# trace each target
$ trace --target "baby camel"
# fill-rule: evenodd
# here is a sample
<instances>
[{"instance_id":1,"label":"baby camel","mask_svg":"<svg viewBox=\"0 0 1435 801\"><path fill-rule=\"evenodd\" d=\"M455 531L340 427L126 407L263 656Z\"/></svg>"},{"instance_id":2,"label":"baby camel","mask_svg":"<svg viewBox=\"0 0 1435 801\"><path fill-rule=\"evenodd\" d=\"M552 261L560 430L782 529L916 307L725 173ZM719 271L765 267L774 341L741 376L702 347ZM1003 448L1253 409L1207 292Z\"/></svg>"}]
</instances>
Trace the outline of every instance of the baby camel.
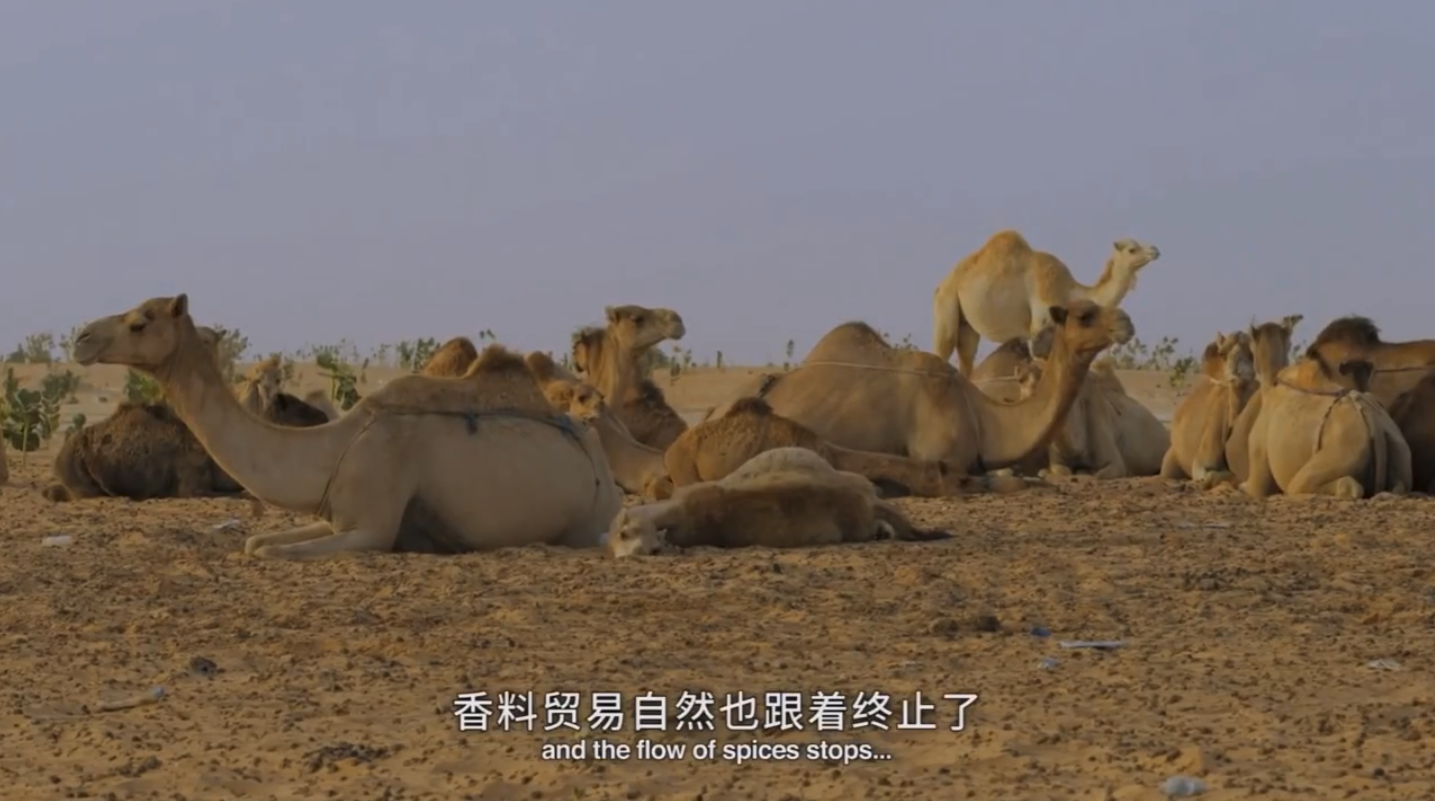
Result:
<instances>
[{"instance_id":1,"label":"baby camel","mask_svg":"<svg viewBox=\"0 0 1435 801\"><path fill-rule=\"evenodd\" d=\"M1259 499L1279 491L1288 495L1321 494L1356 499L1388 490L1400 495L1412 486L1410 449L1389 414L1368 392L1373 366L1369 361L1347 360L1334 370L1318 359L1306 358L1281 370L1274 387L1262 389L1264 406L1250 433L1249 476L1245 483L1246 493Z\"/></svg>"},{"instance_id":2,"label":"baby camel","mask_svg":"<svg viewBox=\"0 0 1435 801\"><path fill-rule=\"evenodd\" d=\"M1208 487L1230 478L1225 458L1226 444L1233 426L1257 387L1250 336L1243 330L1229 335L1219 332L1203 353L1201 371L1192 390L1177 407L1172 418L1171 443L1162 462L1160 474L1165 479L1190 478Z\"/></svg>"},{"instance_id":3,"label":"baby camel","mask_svg":"<svg viewBox=\"0 0 1435 801\"><path fill-rule=\"evenodd\" d=\"M951 538L948 532L918 529L898 508L877 498L875 487L854 474L834 470L809 450L806 458L790 453L807 449L785 448L761 453L764 465L741 468L724 481L703 483L681 488L673 499L620 511L610 527L607 544L609 554L617 558L658 553L670 546L681 548L705 546L724 548L755 546L786 548L870 541L883 536L903 540L922 541Z\"/></svg>"}]
</instances>

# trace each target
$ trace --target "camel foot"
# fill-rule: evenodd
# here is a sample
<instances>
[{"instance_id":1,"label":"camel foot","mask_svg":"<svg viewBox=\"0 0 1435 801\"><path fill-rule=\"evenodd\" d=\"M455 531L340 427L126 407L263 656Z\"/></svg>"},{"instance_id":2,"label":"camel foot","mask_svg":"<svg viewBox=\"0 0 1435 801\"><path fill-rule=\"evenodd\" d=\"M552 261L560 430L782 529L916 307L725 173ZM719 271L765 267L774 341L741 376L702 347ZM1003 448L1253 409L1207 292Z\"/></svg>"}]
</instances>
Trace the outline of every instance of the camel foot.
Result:
<instances>
[{"instance_id":1,"label":"camel foot","mask_svg":"<svg viewBox=\"0 0 1435 801\"><path fill-rule=\"evenodd\" d=\"M1343 476L1333 482L1332 494L1337 497L1355 500L1361 499L1364 495L1364 489L1358 481L1351 477L1347 476Z\"/></svg>"},{"instance_id":2,"label":"camel foot","mask_svg":"<svg viewBox=\"0 0 1435 801\"><path fill-rule=\"evenodd\" d=\"M1074 475L1073 470L1069 467L1065 465L1052 465L1047 469L1038 474L1044 478L1050 477L1065 478L1069 478Z\"/></svg>"},{"instance_id":3,"label":"camel foot","mask_svg":"<svg viewBox=\"0 0 1435 801\"><path fill-rule=\"evenodd\" d=\"M1200 478L1194 479L1197 485L1203 490L1211 490L1222 484L1234 482L1234 477L1232 473L1223 470L1209 471L1202 470L1203 475Z\"/></svg>"},{"instance_id":4,"label":"camel foot","mask_svg":"<svg viewBox=\"0 0 1435 801\"><path fill-rule=\"evenodd\" d=\"M259 534L249 537L245 543L245 554L250 555L263 555L258 553L267 546L279 546L302 542L333 534L330 523L323 521L313 523L283 531Z\"/></svg>"},{"instance_id":5,"label":"camel foot","mask_svg":"<svg viewBox=\"0 0 1435 801\"><path fill-rule=\"evenodd\" d=\"M294 560L317 560L345 553L370 552L389 552L393 550L395 535L382 536L369 532L358 530L335 532L330 529L329 535L277 544L273 539L262 543L252 554L260 558ZM307 526L282 533L297 536L302 531L311 527Z\"/></svg>"}]
</instances>

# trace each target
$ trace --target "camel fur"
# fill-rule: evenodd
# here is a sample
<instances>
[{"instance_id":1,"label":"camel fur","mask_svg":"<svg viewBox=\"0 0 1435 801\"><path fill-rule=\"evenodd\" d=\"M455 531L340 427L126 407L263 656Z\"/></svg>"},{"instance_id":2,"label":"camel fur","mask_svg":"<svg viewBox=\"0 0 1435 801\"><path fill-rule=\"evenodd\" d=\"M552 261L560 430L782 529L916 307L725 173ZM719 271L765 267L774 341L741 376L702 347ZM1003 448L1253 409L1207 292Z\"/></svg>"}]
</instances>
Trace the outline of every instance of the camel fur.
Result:
<instances>
[{"instance_id":1,"label":"camel fur","mask_svg":"<svg viewBox=\"0 0 1435 801\"><path fill-rule=\"evenodd\" d=\"M1420 340L1401 342L1386 342L1382 340L1378 326L1368 318L1354 315L1336 319L1327 325L1307 348L1306 357L1318 359L1328 365L1338 365L1348 361L1369 361L1373 366L1370 394L1388 410L1401 394L1410 389L1435 368L1435 340Z\"/></svg>"},{"instance_id":2,"label":"camel fur","mask_svg":"<svg viewBox=\"0 0 1435 801\"><path fill-rule=\"evenodd\" d=\"M1017 465L1039 450L1044 452L1078 394L1095 355L1112 344L1129 341L1135 332L1129 317L1123 310L1104 308L1085 300L1066 307L1054 307L1047 313L1057 327L1047 367L1032 396L1014 403L1003 403L986 395L953 367L930 353L892 348L873 328L861 322L839 325L820 340L796 370L770 381L759 393L775 413L806 427L828 443L852 450L891 454L929 461L941 460L967 475L977 475Z\"/></svg>"},{"instance_id":3,"label":"camel fur","mask_svg":"<svg viewBox=\"0 0 1435 801\"><path fill-rule=\"evenodd\" d=\"M473 342L468 338L460 336L449 339L437 349L419 371L419 374L432 377L440 377L455 378L463 376L479 358L479 353Z\"/></svg>"},{"instance_id":4,"label":"camel fur","mask_svg":"<svg viewBox=\"0 0 1435 801\"><path fill-rule=\"evenodd\" d=\"M1230 478L1231 474L1226 463L1226 447L1232 428L1257 388L1251 337L1245 330L1230 334L1218 333L1203 353L1200 372L1191 391L1178 405L1173 414L1169 447L1160 466L1160 475L1167 479L1189 478L1208 487Z\"/></svg>"},{"instance_id":5,"label":"camel fur","mask_svg":"<svg viewBox=\"0 0 1435 801\"><path fill-rule=\"evenodd\" d=\"M1161 256L1158 248L1132 239L1116 239L1103 271L1094 286L1077 283L1068 267L1051 253L1032 249L1024 237L1015 230L1001 230L991 236L981 247L961 259L936 288L933 301L934 332L933 352L945 363L956 350L962 375L972 377L976 353L982 337L997 343L1034 336L1049 322L1047 311L1053 307L1065 307L1077 301L1090 301L1102 307L1117 308L1135 286L1139 270Z\"/></svg>"},{"instance_id":6,"label":"camel fur","mask_svg":"<svg viewBox=\"0 0 1435 801\"><path fill-rule=\"evenodd\" d=\"M685 487L670 500L623 510L614 519L607 537L608 553L616 558L657 553L670 548L708 547L731 548L755 546L786 548L872 541L881 537L919 541L951 538L949 532L918 529L898 508L878 498L871 483L859 484L860 476L835 471L825 474L808 466L804 469L744 471L744 480L708 482Z\"/></svg>"},{"instance_id":7,"label":"camel fur","mask_svg":"<svg viewBox=\"0 0 1435 801\"><path fill-rule=\"evenodd\" d=\"M1411 451L1413 488L1435 496L1435 374L1428 374L1414 386L1401 394L1391 406L1390 415L1405 439Z\"/></svg>"},{"instance_id":8,"label":"camel fur","mask_svg":"<svg viewBox=\"0 0 1435 801\"><path fill-rule=\"evenodd\" d=\"M411 551L449 553L538 544L597 546L622 501L595 433L577 428L567 416L554 415L521 358L496 346L486 350L469 380L412 376L396 380L361 400L350 413L326 425L304 428L279 427L248 414L225 385L212 358L207 358L198 342L186 295L149 299L130 310L91 322L77 336L73 351L79 364L123 364L157 377L175 411L219 465L253 495L271 506L321 517L319 521L285 531L249 537L245 552L262 557L306 559L357 551ZM468 390L468 406L455 411L459 392L447 385L459 384Z\"/></svg>"},{"instance_id":9,"label":"camel fur","mask_svg":"<svg viewBox=\"0 0 1435 801\"><path fill-rule=\"evenodd\" d=\"M1238 486L1244 483L1249 474L1248 465L1250 433L1262 409L1264 389L1275 386L1278 374L1290 364L1291 339L1295 326L1303 319L1303 315L1287 315L1280 322L1268 322L1256 325L1253 320L1248 329L1257 387L1240 412L1228 433L1225 449L1225 459L1230 478ZM1215 475L1207 483L1213 484L1223 476Z\"/></svg>"},{"instance_id":10,"label":"camel fur","mask_svg":"<svg viewBox=\"0 0 1435 801\"><path fill-rule=\"evenodd\" d=\"M1250 434L1249 475L1243 487L1251 497L1262 499L1279 491L1289 495L1320 494L1358 500L1386 490L1400 495L1412 487L1410 449L1389 414L1368 392L1374 365L1366 361L1347 361L1333 369L1318 359L1305 358L1281 370L1274 386L1262 390L1264 406Z\"/></svg>"},{"instance_id":11,"label":"camel fur","mask_svg":"<svg viewBox=\"0 0 1435 801\"><path fill-rule=\"evenodd\" d=\"M572 358L575 368L603 394L616 417L639 443L664 450L686 428L686 422L668 405L662 392L650 379L644 366L646 354L663 340L681 340L686 331L681 315L670 309L625 305L605 307L606 325L602 327L585 327L574 333L572 343Z\"/></svg>"},{"instance_id":12,"label":"camel fur","mask_svg":"<svg viewBox=\"0 0 1435 801\"><path fill-rule=\"evenodd\" d=\"M864 476L882 489L887 497L910 494L922 497L958 496L965 490L985 490L1012 491L1025 488L1027 482L1015 477L969 477L961 470L940 461L923 461L886 453L856 451L837 446L823 440L809 429L774 412L764 399L750 397L735 401L720 418L703 422L683 433L667 450L664 456L666 472L676 488L721 479L761 452L780 447L802 447L818 453L836 469Z\"/></svg>"},{"instance_id":13,"label":"camel fur","mask_svg":"<svg viewBox=\"0 0 1435 801\"><path fill-rule=\"evenodd\" d=\"M257 363L252 367L236 392L242 404L251 414L279 425L301 427L325 424L334 418L325 409L282 391L283 371L279 356L273 355Z\"/></svg>"}]
</instances>

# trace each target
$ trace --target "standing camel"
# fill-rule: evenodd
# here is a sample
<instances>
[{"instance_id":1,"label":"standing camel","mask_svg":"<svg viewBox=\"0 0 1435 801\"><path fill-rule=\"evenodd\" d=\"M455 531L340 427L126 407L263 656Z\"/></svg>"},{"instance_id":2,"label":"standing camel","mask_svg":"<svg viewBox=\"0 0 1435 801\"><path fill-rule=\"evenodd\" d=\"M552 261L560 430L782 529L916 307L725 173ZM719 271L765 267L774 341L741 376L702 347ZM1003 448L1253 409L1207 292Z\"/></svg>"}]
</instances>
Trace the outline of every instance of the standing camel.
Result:
<instances>
[{"instance_id":1,"label":"standing camel","mask_svg":"<svg viewBox=\"0 0 1435 801\"><path fill-rule=\"evenodd\" d=\"M972 377L976 354L982 337L1001 344L1016 338L1030 339L1048 323L1047 309L1086 299L1106 308L1116 308L1135 286L1139 270L1160 256L1159 248L1131 239L1118 239L1096 284L1087 286L1076 281L1067 266L1052 254L1032 249L1023 236L1015 230L1001 230L989 238L980 248L965 257L954 266L935 291L933 304L934 326L933 352L945 362L956 350L962 374Z\"/></svg>"}]
</instances>

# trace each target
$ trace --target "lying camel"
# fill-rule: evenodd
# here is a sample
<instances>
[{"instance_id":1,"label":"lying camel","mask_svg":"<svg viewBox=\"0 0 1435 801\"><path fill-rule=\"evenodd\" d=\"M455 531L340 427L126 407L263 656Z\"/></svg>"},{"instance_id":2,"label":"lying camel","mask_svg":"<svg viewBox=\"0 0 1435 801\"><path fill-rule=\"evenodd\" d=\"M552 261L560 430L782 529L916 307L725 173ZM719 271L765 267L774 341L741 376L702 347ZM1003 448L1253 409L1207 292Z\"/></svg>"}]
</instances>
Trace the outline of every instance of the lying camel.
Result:
<instances>
[{"instance_id":1,"label":"lying camel","mask_svg":"<svg viewBox=\"0 0 1435 801\"><path fill-rule=\"evenodd\" d=\"M961 259L936 288L933 304L934 324L933 352L945 363L956 349L962 375L973 377L975 357L982 337L998 343L1035 336L1047 323L1047 309L1078 301L1090 301L1105 308L1116 308L1135 286L1139 270L1160 256L1159 248L1130 239L1117 240L1096 285L1078 284L1065 264L1048 252L1033 250L1023 236L1015 230L1001 230L990 237L980 248Z\"/></svg>"},{"instance_id":2,"label":"lying camel","mask_svg":"<svg viewBox=\"0 0 1435 801\"><path fill-rule=\"evenodd\" d=\"M1063 424L1058 430L1044 456L1040 453L1022 465L1023 472L1046 470L1049 475L1068 476L1077 470L1092 472L1099 480L1155 475L1160 471L1163 457L1170 446L1170 433L1164 424L1146 407L1127 393L1110 359L1102 359L1093 364ZM1045 367L1045 359L1033 357L1019 372L1020 398L1029 397L1035 392Z\"/></svg>"},{"instance_id":3,"label":"lying camel","mask_svg":"<svg viewBox=\"0 0 1435 801\"><path fill-rule=\"evenodd\" d=\"M608 553L615 558L658 553L668 547L686 548L703 546L726 548L757 546L784 548L873 541L881 536L919 541L951 538L949 532L918 530L898 508L877 498L874 486L855 486L852 474L824 476L808 471L765 472L740 482L707 482L687 487L672 499L619 512L610 526L607 542Z\"/></svg>"},{"instance_id":4,"label":"lying camel","mask_svg":"<svg viewBox=\"0 0 1435 801\"><path fill-rule=\"evenodd\" d=\"M597 431L616 481L625 492L651 499L663 499L671 496L672 482L668 479L662 451L637 442L622 423L612 413L601 393L554 363L549 355L539 352L530 352L525 359L551 405L557 411L566 413Z\"/></svg>"},{"instance_id":5,"label":"lying camel","mask_svg":"<svg viewBox=\"0 0 1435 801\"><path fill-rule=\"evenodd\" d=\"M1435 368L1435 340L1421 340L1390 343L1382 341L1379 329L1368 317L1348 316L1331 321L1317 336L1306 352L1307 357L1317 358L1327 365L1338 365L1347 361L1370 361L1374 367L1370 393L1388 410L1400 395L1411 388Z\"/></svg>"},{"instance_id":6,"label":"lying camel","mask_svg":"<svg viewBox=\"0 0 1435 801\"><path fill-rule=\"evenodd\" d=\"M680 340L686 333L681 316L669 309L627 305L605 307L606 326L579 329L573 336L572 355L574 366L603 394L614 414L638 442L663 450L687 428L679 414L668 405L662 392L648 377L642 365L644 355L657 344L667 339Z\"/></svg>"},{"instance_id":7,"label":"lying camel","mask_svg":"<svg viewBox=\"0 0 1435 801\"><path fill-rule=\"evenodd\" d=\"M1055 327L1048 365L1030 398L1007 404L987 396L949 364L930 353L892 348L875 330L863 323L844 323L825 335L796 369L782 376L758 376L762 383L753 394L766 400L774 412L807 428L831 444L848 449L907 456L918 460L940 460L971 476L1018 465L1034 453L1045 451L1077 397L1095 355L1112 344L1128 342L1135 332L1129 316L1120 309L1101 307L1088 301L1077 301L1069 307L1054 307L1047 312Z\"/></svg>"},{"instance_id":8,"label":"lying camel","mask_svg":"<svg viewBox=\"0 0 1435 801\"><path fill-rule=\"evenodd\" d=\"M157 377L176 411L219 465L258 499L277 508L318 515L322 520L289 530L249 537L244 550L257 556L297 559L321 557L347 551L462 552L538 543L596 547L623 501L594 432L578 429L567 416L553 414L522 358L494 345L485 351L472 378L461 380L412 375L396 379L360 401L350 413L324 426L291 429L270 424L245 412L198 341L186 295L148 299L131 310L88 323L75 340L74 355L79 364L124 364Z\"/></svg>"},{"instance_id":9,"label":"lying camel","mask_svg":"<svg viewBox=\"0 0 1435 801\"><path fill-rule=\"evenodd\" d=\"M283 371L279 357L275 355L256 363L250 370L237 392L241 403L251 414L279 425L298 427L321 425L335 418L325 409L282 391Z\"/></svg>"},{"instance_id":10,"label":"lying camel","mask_svg":"<svg viewBox=\"0 0 1435 801\"><path fill-rule=\"evenodd\" d=\"M1411 450L1413 488L1435 496L1435 374L1428 374L1414 386L1401 394L1390 407L1390 414Z\"/></svg>"},{"instance_id":11,"label":"lying camel","mask_svg":"<svg viewBox=\"0 0 1435 801\"><path fill-rule=\"evenodd\" d=\"M1259 499L1280 491L1288 495L1319 494L1355 499L1386 491L1402 494L1412 486L1411 451L1388 413L1368 392L1374 365L1366 361L1346 361L1333 370L1319 359L1305 358L1279 372L1275 386L1263 389L1263 407L1250 435L1249 476L1244 486L1248 495Z\"/></svg>"},{"instance_id":12,"label":"lying camel","mask_svg":"<svg viewBox=\"0 0 1435 801\"><path fill-rule=\"evenodd\" d=\"M1233 425L1257 389L1250 335L1243 330L1230 334L1218 333L1215 340L1207 345L1202 357L1201 370L1190 393L1178 405L1173 414L1169 447L1160 466L1160 475L1167 479L1190 478L1208 487L1231 476L1226 463L1226 447Z\"/></svg>"},{"instance_id":13,"label":"lying camel","mask_svg":"<svg viewBox=\"0 0 1435 801\"><path fill-rule=\"evenodd\" d=\"M468 338L460 336L449 339L437 349L419 371L421 375L436 377L447 377L452 378L461 377L479 359L479 353L473 342Z\"/></svg>"},{"instance_id":14,"label":"lying camel","mask_svg":"<svg viewBox=\"0 0 1435 801\"><path fill-rule=\"evenodd\" d=\"M133 500L225 496L240 494L244 489L214 462L188 427L167 403L138 403L126 401L118 404L110 416L66 437L57 454L53 469L56 481L41 492L43 496L55 503L102 497L124 497ZM234 394L250 414L274 424L292 427L305 427L325 424L329 420L321 411L278 389L283 375L276 357L256 364Z\"/></svg>"},{"instance_id":15,"label":"lying camel","mask_svg":"<svg viewBox=\"0 0 1435 801\"><path fill-rule=\"evenodd\" d=\"M1252 323L1248 329L1257 387L1240 412L1227 435L1225 450L1225 459L1229 475L1237 485L1243 484L1249 475L1248 466L1250 432L1260 414L1264 389L1275 385L1278 375L1290 362L1291 338L1295 326L1304 318L1301 314L1285 316L1280 322L1269 322L1258 325ZM1222 476L1213 476L1212 483Z\"/></svg>"},{"instance_id":16,"label":"lying camel","mask_svg":"<svg viewBox=\"0 0 1435 801\"><path fill-rule=\"evenodd\" d=\"M837 470L862 475L881 488L888 497L906 494L928 497L959 495L965 490L995 488L1001 492L1025 488L1027 482L1019 478L991 476L969 477L961 470L939 461L921 461L887 453L850 450L825 441L808 428L773 412L768 402L760 398L750 397L737 400L722 417L705 421L683 433L667 450L664 456L665 471L676 488L721 479L758 454L774 448L794 446L809 449L819 454Z\"/></svg>"}]
</instances>

